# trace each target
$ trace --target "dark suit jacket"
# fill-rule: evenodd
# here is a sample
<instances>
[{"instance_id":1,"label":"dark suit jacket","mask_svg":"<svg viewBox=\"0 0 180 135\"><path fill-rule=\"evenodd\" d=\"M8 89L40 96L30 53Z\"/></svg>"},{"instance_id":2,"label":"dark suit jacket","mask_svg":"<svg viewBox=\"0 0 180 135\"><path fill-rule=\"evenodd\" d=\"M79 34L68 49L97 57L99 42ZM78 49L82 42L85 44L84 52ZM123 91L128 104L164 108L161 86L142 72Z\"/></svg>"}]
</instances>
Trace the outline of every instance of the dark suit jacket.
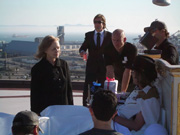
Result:
<instances>
[{"instance_id":1,"label":"dark suit jacket","mask_svg":"<svg viewBox=\"0 0 180 135\"><path fill-rule=\"evenodd\" d=\"M94 35L95 31L91 31L85 34L85 40L79 50L81 52L82 50L86 51L88 48L88 56L86 68L86 75L96 74L100 75L105 76L106 72L104 57L104 47L109 45L112 44L111 35L111 33L107 31L104 31L104 39L102 44L100 48L98 49L96 45L95 44L94 39Z\"/></svg>"}]
</instances>

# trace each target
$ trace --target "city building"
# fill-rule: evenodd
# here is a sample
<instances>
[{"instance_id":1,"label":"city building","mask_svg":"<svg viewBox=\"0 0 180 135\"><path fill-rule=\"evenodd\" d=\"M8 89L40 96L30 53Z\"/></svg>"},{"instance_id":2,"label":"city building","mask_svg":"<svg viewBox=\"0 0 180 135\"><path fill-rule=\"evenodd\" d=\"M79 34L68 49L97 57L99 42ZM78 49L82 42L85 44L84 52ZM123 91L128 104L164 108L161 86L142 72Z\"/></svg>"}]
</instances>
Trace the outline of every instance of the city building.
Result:
<instances>
[{"instance_id":1,"label":"city building","mask_svg":"<svg viewBox=\"0 0 180 135\"><path fill-rule=\"evenodd\" d=\"M64 45L64 34L65 36L64 30L64 26L58 26L57 29L57 36L60 40L60 44L63 45Z\"/></svg>"}]
</instances>

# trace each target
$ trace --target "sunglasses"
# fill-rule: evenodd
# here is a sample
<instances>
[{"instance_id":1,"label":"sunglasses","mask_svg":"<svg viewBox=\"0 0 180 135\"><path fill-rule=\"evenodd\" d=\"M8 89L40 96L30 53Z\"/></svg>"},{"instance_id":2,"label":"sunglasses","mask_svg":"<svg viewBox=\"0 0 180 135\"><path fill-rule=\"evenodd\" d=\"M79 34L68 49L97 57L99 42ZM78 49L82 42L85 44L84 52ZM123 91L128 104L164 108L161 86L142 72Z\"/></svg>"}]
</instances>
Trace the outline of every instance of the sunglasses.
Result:
<instances>
[{"instance_id":1,"label":"sunglasses","mask_svg":"<svg viewBox=\"0 0 180 135\"><path fill-rule=\"evenodd\" d=\"M103 23L103 21L94 21L94 24L98 23L99 24Z\"/></svg>"}]
</instances>

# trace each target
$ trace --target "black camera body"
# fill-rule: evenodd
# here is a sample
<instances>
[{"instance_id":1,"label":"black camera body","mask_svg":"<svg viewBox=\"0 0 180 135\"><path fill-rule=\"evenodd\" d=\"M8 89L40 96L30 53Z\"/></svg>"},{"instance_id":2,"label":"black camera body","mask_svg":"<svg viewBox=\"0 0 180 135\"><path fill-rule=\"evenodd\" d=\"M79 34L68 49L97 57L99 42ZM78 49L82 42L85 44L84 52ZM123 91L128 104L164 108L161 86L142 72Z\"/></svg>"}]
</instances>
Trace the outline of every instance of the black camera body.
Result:
<instances>
[{"instance_id":1,"label":"black camera body","mask_svg":"<svg viewBox=\"0 0 180 135\"><path fill-rule=\"evenodd\" d=\"M147 48L147 50L144 50L144 53L149 54L160 54L163 52L160 50L153 49L152 51L153 46L154 47L158 40L156 37L152 36L151 32L147 31L149 32L146 32L140 40L139 43L140 41L140 45L141 44Z\"/></svg>"}]
</instances>

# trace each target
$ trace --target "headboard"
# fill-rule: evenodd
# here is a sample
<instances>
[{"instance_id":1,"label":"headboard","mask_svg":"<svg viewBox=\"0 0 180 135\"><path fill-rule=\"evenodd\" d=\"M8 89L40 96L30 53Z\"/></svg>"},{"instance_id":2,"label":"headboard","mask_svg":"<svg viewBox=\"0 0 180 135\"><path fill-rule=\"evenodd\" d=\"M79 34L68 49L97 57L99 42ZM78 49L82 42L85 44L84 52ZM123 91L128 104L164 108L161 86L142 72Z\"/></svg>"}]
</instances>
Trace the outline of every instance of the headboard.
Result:
<instances>
[{"instance_id":1,"label":"headboard","mask_svg":"<svg viewBox=\"0 0 180 135\"><path fill-rule=\"evenodd\" d=\"M161 88L161 94L162 98L161 103L162 101L162 106L165 110L166 117L166 121L165 126L168 131L169 135L180 135L180 65L171 65L167 62L161 59L156 59L156 68L159 75L157 83L158 87Z\"/></svg>"}]
</instances>

